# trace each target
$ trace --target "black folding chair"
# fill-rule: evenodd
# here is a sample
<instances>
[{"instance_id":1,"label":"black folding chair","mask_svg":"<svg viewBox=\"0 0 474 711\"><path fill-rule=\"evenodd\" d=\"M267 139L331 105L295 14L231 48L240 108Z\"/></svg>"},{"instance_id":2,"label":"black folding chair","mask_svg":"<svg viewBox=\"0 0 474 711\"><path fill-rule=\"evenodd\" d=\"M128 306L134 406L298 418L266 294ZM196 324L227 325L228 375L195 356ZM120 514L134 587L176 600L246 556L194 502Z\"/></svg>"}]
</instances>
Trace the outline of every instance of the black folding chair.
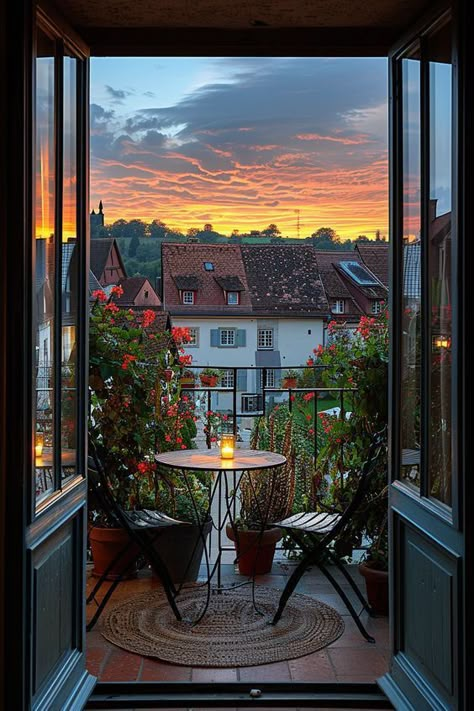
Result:
<instances>
[{"instance_id":1,"label":"black folding chair","mask_svg":"<svg viewBox=\"0 0 474 711\"><path fill-rule=\"evenodd\" d=\"M154 547L154 542L163 530L172 526L190 525L157 511L144 509L126 511L118 504L111 493L106 474L93 445L90 445L91 455L88 462L88 471L89 485L97 500L98 505L117 526L124 529L128 534L129 538L128 542L109 564L100 577L87 599L87 605L93 600L110 572L127 554L134 545L141 551L142 568L149 563L156 574L161 580L166 596L175 616L178 621L182 619L175 600L177 591L161 558ZM112 583L87 626L87 632L93 628L108 601L119 583L132 571L136 564L136 558L127 566L125 565L121 573Z\"/></svg>"},{"instance_id":2,"label":"black folding chair","mask_svg":"<svg viewBox=\"0 0 474 711\"><path fill-rule=\"evenodd\" d=\"M367 492L385 446L383 433L378 433L374 438L370 447L367 460L363 465L357 488L351 501L343 511L334 508L319 512L304 512L298 513L272 525L284 529L303 551L303 556L290 577L281 595L277 611L271 623L276 624L279 620L289 599L306 570L311 566L316 566L330 582L343 601L361 633L368 642L374 643L375 639L368 634L346 593L327 567L328 560L338 569L347 581L366 611L373 617L373 610L363 596L359 588L347 569L331 549L331 545L344 530L363 501Z\"/></svg>"}]
</instances>

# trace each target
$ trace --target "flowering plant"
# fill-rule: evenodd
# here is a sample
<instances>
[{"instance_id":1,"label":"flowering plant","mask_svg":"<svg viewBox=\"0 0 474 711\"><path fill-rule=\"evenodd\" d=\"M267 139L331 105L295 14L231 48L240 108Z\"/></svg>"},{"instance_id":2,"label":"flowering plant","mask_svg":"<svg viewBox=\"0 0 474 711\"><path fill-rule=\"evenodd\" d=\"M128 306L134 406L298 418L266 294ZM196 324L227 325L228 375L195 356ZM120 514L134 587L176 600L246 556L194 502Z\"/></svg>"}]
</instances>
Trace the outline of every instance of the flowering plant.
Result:
<instances>
[{"instance_id":1,"label":"flowering plant","mask_svg":"<svg viewBox=\"0 0 474 711\"><path fill-rule=\"evenodd\" d=\"M113 494L119 504L125 508L140 507L144 499L157 496L162 487L173 487L173 481L158 473L154 461L155 453L175 449L192 447L196 431L193 403L185 396L181 396L178 378L167 379L165 372L170 369L173 376L181 371L181 350L187 334L180 332L157 331L155 324L156 314L151 308L137 314L130 310L120 309L112 299L121 295L121 287L113 287L109 298L102 289L95 291L90 317L90 367L89 372L90 406L89 432L98 454L106 469Z\"/></svg>"}]
</instances>

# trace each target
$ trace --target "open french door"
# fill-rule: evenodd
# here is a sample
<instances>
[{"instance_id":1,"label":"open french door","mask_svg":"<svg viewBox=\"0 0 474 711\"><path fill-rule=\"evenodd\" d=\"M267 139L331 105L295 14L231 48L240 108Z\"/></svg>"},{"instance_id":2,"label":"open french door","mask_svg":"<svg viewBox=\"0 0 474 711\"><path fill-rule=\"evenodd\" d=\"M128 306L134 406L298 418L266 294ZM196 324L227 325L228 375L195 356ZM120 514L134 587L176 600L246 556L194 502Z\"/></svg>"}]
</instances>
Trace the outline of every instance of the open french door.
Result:
<instances>
[{"instance_id":1,"label":"open french door","mask_svg":"<svg viewBox=\"0 0 474 711\"><path fill-rule=\"evenodd\" d=\"M431 709L469 709L466 693L465 615L466 575L465 536L469 523L463 513L466 490L465 482L464 397L463 279L466 226L464 218L465 186L459 179L464 170L464 131L462 22L455 12L449 10L436 12L395 47L390 57L391 91L391 223L392 265L391 311L392 323L390 439L391 611L392 658L390 671L380 683L396 708Z\"/></svg>"},{"instance_id":2,"label":"open french door","mask_svg":"<svg viewBox=\"0 0 474 711\"><path fill-rule=\"evenodd\" d=\"M87 197L88 67L87 50L56 16L48 16L33 3L18 1L2 9L2 31L7 51L2 57L2 91L5 132L2 136L2 157L7 167L5 214L2 233L5 244L2 286L9 311L2 311L2 463L4 467L1 496L4 529L2 597L5 623L0 630L5 661L0 706L7 709L82 709L96 680L86 672L84 611L86 506L86 421L87 227Z\"/></svg>"}]
</instances>

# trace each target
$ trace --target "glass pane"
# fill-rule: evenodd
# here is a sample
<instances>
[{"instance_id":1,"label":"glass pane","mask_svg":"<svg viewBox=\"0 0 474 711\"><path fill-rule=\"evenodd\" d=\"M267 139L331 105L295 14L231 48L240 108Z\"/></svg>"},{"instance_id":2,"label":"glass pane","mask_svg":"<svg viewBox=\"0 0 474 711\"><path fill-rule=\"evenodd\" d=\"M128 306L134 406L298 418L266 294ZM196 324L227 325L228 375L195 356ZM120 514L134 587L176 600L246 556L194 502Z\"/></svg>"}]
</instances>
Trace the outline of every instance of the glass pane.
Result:
<instances>
[{"instance_id":1,"label":"glass pane","mask_svg":"<svg viewBox=\"0 0 474 711\"><path fill-rule=\"evenodd\" d=\"M78 271L79 263L76 241L77 231L77 126L77 58L64 56L64 113L63 136L63 222L62 245L62 326L61 371L62 375L61 392L61 436L62 458L62 480L76 474L77 403L77 351L76 347Z\"/></svg>"},{"instance_id":2,"label":"glass pane","mask_svg":"<svg viewBox=\"0 0 474 711\"><path fill-rule=\"evenodd\" d=\"M54 488L53 448L55 436L53 424L54 420L54 324L55 250L55 160L54 137L54 41L38 29L36 68L36 105L35 110L36 132L35 179L35 249L36 253L35 270L35 310L36 314L34 338L36 367L35 372L35 469L36 497L38 501Z\"/></svg>"},{"instance_id":3,"label":"glass pane","mask_svg":"<svg viewBox=\"0 0 474 711\"><path fill-rule=\"evenodd\" d=\"M420 152L421 148L420 67L419 55L417 51L402 60L402 99L403 115L402 119L403 169L403 243L402 258L403 280L401 325L402 329L401 350L401 478L419 488L420 480L421 409L421 207L420 189L421 181L421 169Z\"/></svg>"},{"instance_id":4,"label":"glass pane","mask_svg":"<svg viewBox=\"0 0 474 711\"><path fill-rule=\"evenodd\" d=\"M429 492L434 498L451 505L451 342L452 338L451 321L451 221L452 199L451 155L452 147L452 71L451 62L450 25L446 25L430 39L428 44L429 64L429 157L430 175L429 198L429 222L428 226L431 323L430 401L431 405L429 428L430 445L429 468Z\"/></svg>"}]
</instances>

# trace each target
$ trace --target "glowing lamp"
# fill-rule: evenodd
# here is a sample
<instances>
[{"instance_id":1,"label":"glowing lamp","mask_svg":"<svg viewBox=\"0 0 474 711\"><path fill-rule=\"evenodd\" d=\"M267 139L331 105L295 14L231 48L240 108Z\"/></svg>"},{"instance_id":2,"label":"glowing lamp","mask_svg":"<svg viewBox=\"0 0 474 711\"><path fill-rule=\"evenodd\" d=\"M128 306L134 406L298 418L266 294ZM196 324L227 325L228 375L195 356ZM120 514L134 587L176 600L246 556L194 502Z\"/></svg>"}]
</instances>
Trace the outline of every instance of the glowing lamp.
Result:
<instances>
[{"instance_id":1,"label":"glowing lamp","mask_svg":"<svg viewBox=\"0 0 474 711\"><path fill-rule=\"evenodd\" d=\"M35 444L35 456L37 457L41 457L43 452L44 441L44 437L43 433L36 433Z\"/></svg>"},{"instance_id":2,"label":"glowing lamp","mask_svg":"<svg viewBox=\"0 0 474 711\"><path fill-rule=\"evenodd\" d=\"M220 442L220 450L222 459L233 459L234 455L235 445L235 436L232 434L222 434Z\"/></svg>"},{"instance_id":3,"label":"glowing lamp","mask_svg":"<svg viewBox=\"0 0 474 711\"><path fill-rule=\"evenodd\" d=\"M445 349L450 347L450 340L448 337L444 336L437 336L434 342L436 347L440 349Z\"/></svg>"}]
</instances>

